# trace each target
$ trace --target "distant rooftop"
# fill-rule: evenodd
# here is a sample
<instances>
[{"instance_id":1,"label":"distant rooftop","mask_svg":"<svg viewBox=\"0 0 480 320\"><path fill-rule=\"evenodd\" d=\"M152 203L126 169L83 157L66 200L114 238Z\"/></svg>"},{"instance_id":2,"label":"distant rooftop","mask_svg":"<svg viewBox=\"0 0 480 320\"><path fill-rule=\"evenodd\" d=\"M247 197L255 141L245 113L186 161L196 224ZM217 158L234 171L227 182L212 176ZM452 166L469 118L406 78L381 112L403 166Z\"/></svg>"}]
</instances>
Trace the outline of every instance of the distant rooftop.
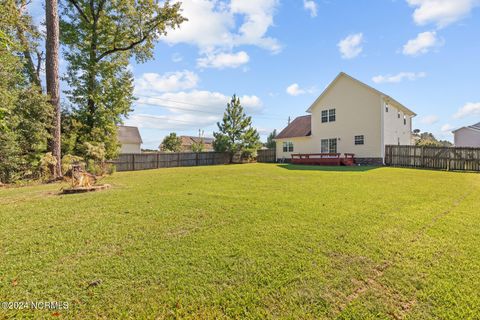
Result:
<instances>
[{"instance_id":1,"label":"distant rooftop","mask_svg":"<svg viewBox=\"0 0 480 320\"><path fill-rule=\"evenodd\" d=\"M129 126L118 126L118 139L120 143L125 144L142 144L143 142L139 131L137 127Z\"/></svg>"}]
</instances>

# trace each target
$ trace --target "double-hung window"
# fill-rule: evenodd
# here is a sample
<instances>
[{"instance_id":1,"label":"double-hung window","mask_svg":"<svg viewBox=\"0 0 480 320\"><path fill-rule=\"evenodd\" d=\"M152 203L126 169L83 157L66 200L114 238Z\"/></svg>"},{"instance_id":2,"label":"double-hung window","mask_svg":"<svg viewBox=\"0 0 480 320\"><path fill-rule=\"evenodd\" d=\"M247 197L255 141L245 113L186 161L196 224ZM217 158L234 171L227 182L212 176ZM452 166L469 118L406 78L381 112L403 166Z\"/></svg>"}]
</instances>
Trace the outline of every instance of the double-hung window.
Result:
<instances>
[{"instance_id":1,"label":"double-hung window","mask_svg":"<svg viewBox=\"0 0 480 320\"><path fill-rule=\"evenodd\" d=\"M321 139L321 153L337 153L337 139L335 138L331 139Z\"/></svg>"},{"instance_id":2,"label":"double-hung window","mask_svg":"<svg viewBox=\"0 0 480 320\"><path fill-rule=\"evenodd\" d=\"M355 145L364 145L364 135L357 135L354 137L354 141Z\"/></svg>"},{"instance_id":3,"label":"double-hung window","mask_svg":"<svg viewBox=\"0 0 480 320\"><path fill-rule=\"evenodd\" d=\"M292 152L294 151L293 142L283 142L283 152Z\"/></svg>"},{"instance_id":4,"label":"double-hung window","mask_svg":"<svg viewBox=\"0 0 480 320\"><path fill-rule=\"evenodd\" d=\"M330 109L326 110L322 110L321 113L321 122L324 123L328 122L332 122L336 121L336 110L334 109Z\"/></svg>"}]
</instances>

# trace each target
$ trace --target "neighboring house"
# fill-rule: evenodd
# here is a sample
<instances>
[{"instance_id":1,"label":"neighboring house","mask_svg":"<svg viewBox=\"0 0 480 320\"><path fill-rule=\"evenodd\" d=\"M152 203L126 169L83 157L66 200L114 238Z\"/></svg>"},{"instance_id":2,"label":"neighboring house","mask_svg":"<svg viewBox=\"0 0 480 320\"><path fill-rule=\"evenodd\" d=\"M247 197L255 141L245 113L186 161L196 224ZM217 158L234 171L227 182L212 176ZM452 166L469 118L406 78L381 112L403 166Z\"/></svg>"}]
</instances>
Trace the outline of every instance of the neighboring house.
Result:
<instances>
[{"instance_id":1,"label":"neighboring house","mask_svg":"<svg viewBox=\"0 0 480 320\"><path fill-rule=\"evenodd\" d=\"M141 144L143 143L139 131L137 127L127 126L118 126L118 138L120 145L121 143L121 148L120 153L141 153Z\"/></svg>"},{"instance_id":2,"label":"neighboring house","mask_svg":"<svg viewBox=\"0 0 480 320\"><path fill-rule=\"evenodd\" d=\"M192 145L196 143L199 143L203 141L204 147L204 151L214 151L213 144L214 139L212 138L203 138L192 136L180 136L181 142L181 149L183 152L187 152L192 151Z\"/></svg>"},{"instance_id":3,"label":"neighboring house","mask_svg":"<svg viewBox=\"0 0 480 320\"><path fill-rule=\"evenodd\" d=\"M463 127L453 131L454 137L454 145L457 147L475 147L480 148L480 122L470 126Z\"/></svg>"},{"instance_id":4,"label":"neighboring house","mask_svg":"<svg viewBox=\"0 0 480 320\"><path fill-rule=\"evenodd\" d=\"M417 115L412 111L391 97L365 84L342 72L332 82L307 110L310 115L302 116L295 119L282 131L276 136L277 146L276 154L278 159L290 159L292 153L354 153L358 163L367 164L383 164L385 145L393 144L397 145L412 145L412 118Z\"/></svg>"}]
</instances>

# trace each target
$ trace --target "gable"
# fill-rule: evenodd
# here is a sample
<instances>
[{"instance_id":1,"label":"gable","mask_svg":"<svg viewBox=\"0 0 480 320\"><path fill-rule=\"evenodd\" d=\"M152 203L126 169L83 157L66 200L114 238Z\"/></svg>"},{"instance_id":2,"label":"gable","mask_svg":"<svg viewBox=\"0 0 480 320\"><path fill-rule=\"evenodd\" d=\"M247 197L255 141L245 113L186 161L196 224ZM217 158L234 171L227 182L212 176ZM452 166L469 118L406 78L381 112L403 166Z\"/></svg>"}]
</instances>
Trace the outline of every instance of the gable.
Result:
<instances>
[{"instance_id":1,"label":"gable","mask_svg":"<svg viewBox=\"0 0 480 320\"><path fill-rule=\"evenodd\" d=\"M312 113L313 109L322 102L323 99L332 93L337 87L341 85L346 92L341 94L348 94L349 92L347 87L351 86L352 90L358 89L363 91L367 94L374 95L378 97L379 99L382 98L388 103L393 105L404 113L411 116L416 116L416 114L391 97L358 80L350 76L343 72L341 72L327 87L322 93L312 104L308 109L307 112Z\"/></svg>"}]
</instances>

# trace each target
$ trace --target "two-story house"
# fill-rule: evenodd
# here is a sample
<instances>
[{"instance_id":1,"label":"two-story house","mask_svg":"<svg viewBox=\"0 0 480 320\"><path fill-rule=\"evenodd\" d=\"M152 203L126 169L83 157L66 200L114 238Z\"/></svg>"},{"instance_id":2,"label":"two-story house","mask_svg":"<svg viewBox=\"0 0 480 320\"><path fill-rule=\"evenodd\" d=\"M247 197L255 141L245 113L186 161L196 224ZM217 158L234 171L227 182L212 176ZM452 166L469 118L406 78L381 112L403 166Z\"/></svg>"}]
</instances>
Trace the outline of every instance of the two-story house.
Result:
<instances>
[{"instance_id":1,"label":"two-story house","mask_svg":"<svg viewBox=\"0 0 480 320\"><path fill-rule=\"evenodd\" d=\"M332 82L307 110L310 115L302 116L295 119L276 136L277 147L276 154L278 160L291 158L291 154L300 153L354 153L357 163L364 164L383 164L384 158L385 144L411 145L412 119L416 114L412 111L391 97L342 72Z\"/></svg>"}]
</instances>

